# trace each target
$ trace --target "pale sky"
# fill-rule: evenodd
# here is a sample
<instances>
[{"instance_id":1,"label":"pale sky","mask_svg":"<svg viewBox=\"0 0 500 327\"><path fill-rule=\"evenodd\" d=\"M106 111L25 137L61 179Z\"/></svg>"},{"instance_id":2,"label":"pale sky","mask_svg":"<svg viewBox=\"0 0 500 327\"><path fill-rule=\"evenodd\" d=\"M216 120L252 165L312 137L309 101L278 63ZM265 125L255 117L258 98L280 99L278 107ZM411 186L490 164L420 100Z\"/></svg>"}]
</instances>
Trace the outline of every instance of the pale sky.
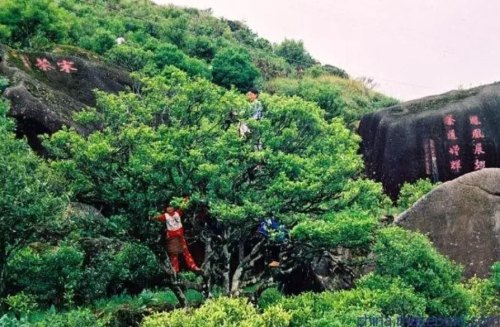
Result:
<instances>
[{"instance_id":1,"label":"pale sky","mask_svg":"<svg viewBox=\"0 0 500 327\"><path fill-rule=\"evenodd\" d=\"M500 0L302 0L255 0L249 1L227 0L155 0L156 3L177 5L205 9L211 8L215 16L244 22L256 33L272 42L278 43L287 38L302 40L307 50L323 64L331 64L344 69L354 78L364 76L373 78L378 85L377 89L386 94L402 100L407 100L444 92L461 87L465 88L500 81Z\"/></svg>"}]
</instances>

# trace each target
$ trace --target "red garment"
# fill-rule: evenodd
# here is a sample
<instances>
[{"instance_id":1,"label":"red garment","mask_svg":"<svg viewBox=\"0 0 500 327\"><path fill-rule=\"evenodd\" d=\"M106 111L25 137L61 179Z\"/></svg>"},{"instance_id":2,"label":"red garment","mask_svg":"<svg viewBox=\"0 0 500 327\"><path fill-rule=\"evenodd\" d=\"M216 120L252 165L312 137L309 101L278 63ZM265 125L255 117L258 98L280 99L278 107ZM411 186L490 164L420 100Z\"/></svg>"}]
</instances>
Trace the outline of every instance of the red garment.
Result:
<instances>
[{"instance_id":1,"label":"red garment","mask_svg":"<svg viewBox=\"0 0 500 327\"><path fill-rule=\"evenodd\" d=\"M182 245L184 258L187 266L190 270L197 270L199 269L193 259L190 253L188 248L187 243L184 237L184 228L180 227L179 229L174 230L170 230L166 229L166 239L177 237L179 237ZM178 258L178 254L169 254L170 261L175 272L180 272L180 267ZM167 222L167 214L162 214L155 219L163 222ZM180 217L184 213L180 210L176 210L174 214L178 214Z\"/></svg>"},{"instance_id":2,"label":"red garment","mask_svg":"<svg viewBox=\"0 0 500 327\"><path fill-rule=\"evenodd\" d=\"M190 270L197 270L199 269L193 259L189 251L186 240L185 241L183 228L173 231L167 231L167 238L179 237L182 245L184 258L187 266ZM169 254L170 261L175 272L180 272L180 267L178 258L178 254Z\"/></svg>"}]
</instances>

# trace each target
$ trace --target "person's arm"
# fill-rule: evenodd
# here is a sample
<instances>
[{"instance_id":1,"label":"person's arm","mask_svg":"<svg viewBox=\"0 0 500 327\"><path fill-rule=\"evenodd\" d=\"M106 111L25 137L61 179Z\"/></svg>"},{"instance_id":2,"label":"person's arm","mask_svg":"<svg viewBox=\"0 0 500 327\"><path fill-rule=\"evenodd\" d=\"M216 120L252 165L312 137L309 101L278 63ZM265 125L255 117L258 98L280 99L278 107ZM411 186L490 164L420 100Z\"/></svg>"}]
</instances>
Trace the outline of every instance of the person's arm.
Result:
<instances>
[{"instance_id":1,"label":"person's arm","mask_svg":"<svg viewBox=\"0 0 500 327\"><path fill-rule=\"evenodd\" d=\"M188 207L187 206L187 204L188 204L190 200L189 196L184 196L183 200L184 206ZM178 208L176 211L179 215L181 218L184 214L184 209L182 208Z\"/></svg>"},{"instance_id":2,"label":"person's arm","mask_svg":"<svg viewBox=\"0 0 500 327\"><path fill-rule=\"evenodd\" d=\"M166 218L164 213L161 214L153 217L150 219L152 220L164 222L166 221Z\"/></svg>"}]
</instances>

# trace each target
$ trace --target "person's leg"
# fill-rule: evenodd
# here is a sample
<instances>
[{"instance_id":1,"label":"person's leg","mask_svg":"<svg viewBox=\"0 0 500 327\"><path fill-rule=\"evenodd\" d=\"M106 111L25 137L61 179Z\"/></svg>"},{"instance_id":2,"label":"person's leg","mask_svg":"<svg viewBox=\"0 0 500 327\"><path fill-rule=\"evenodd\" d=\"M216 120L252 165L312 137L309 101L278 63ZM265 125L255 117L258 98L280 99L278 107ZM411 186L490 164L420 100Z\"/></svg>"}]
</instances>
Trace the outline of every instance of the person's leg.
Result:
<instances>
[{"instance_id":1,"label":"person's leg","mask_svg":"<svg viewBox=\"0 0 500 327\"><path fill-rule=\"evenodd\" d=\"M178 273L180 271L180 267L179 263L178 256L177 254L169 254L170 261L174 272Z\"/></svg>"},{"instance_id":2,"label":"person's leg","mask_svg":"<svg viewBox=\"0 0 500 327\"><path fill-rule=\"evenodd\" d=\"M180 240L182 245L184 258L187 266L190 270L194 270L197 271L201 269L196 265L196 264L189 251L187 243L183 235L182 237L181 235Z\"/></svg>"}]
</instances>

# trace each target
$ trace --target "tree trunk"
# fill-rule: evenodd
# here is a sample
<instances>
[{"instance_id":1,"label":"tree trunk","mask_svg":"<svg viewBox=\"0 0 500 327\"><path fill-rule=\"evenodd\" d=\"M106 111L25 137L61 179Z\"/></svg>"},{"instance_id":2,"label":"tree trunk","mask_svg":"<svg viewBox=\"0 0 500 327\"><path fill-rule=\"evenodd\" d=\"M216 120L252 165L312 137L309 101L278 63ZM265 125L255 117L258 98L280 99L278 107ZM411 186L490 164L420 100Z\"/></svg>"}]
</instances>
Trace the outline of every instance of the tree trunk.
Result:
<instances>
[{"instance_id":1,"label":"tree trunk","mask_svg":"<svg viewBox=\"0 0 500 327\"><path fill-rule=\"evenodd\" d=\"M239 243L238 260L238 265L232 277L231 286L231 294L237 296L239 295L239 287L245 264L244 259L245 259L244 254L244 241L240 239Z\"/></svg>"},{"instance_id":2,"label":"tree trunk","mask_svg":"<svg viewBox=\"0 0 500 327\"><path fill-rule=\"evenodd\" d=\"M203 288L203 294L205 298L211 297L212 283L212 273L211 275L212 267L212 259L213 255L212 250L212 237L208 236L205 240L205 250L204 261L201 266L204 273L203 274L204 283Z\"/></svg>"},{"instance_id":3,"label":"tree trunk","mask_svg":"<svg viewBox=\"0 0 500 327\"><path fill-rule=\"evenodd\" d=\"M224 266L223 273L224 282L223 280L223 287L225 294L229 295L230 293L231 287L230 289L231 284L230 277L230 271L231 253L230 253L228 244L227 243L223 245Z\"/></svg>"}]
</instances>

